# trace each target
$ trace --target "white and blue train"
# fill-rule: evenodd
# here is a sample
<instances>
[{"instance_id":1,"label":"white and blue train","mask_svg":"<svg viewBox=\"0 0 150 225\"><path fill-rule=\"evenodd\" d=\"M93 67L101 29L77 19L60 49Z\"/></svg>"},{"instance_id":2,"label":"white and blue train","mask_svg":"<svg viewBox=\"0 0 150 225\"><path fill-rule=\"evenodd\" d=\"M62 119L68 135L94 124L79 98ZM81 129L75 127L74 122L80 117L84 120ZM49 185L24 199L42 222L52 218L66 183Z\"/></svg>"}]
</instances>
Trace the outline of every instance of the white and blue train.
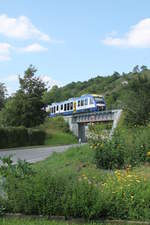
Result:
<instances>
[{"instance_id":1,"label":"white and blue train","mask_svg":"<svg viewBox=\"0 0 150 225\"><path fill-rule=\"evenodd\" d=\"M97 111L101 111L106 109L106 106L104 98L102 95L90 94L85 94L87 95L83 95L80 97L71 98L67 100L62 102L52 103L51 105L47 106L46 111L51 113L48 115L51 117L53 117L60 115L64 116L67 115L71 115L75 113L92 112Z\"/></svg>"}]
</instances>

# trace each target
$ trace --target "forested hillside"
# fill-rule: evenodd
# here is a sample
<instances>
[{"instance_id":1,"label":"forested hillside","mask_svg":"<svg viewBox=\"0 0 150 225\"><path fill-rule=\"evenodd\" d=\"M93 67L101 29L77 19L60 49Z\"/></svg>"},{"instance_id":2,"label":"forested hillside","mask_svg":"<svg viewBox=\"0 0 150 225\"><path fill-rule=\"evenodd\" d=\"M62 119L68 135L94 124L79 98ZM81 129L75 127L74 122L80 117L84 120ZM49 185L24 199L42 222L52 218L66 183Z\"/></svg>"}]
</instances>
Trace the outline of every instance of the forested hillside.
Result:
<instances>
[{"instance_id":1,"label":"forested hillside","mask_svg":"<svg viewBox=\"0 0 150 225\"><path fill-rule=\"evenodd\" d=\"M137 78L137 76L141 76L146 75L150 76L150 71L146 66L142 66L139 70L139 66L135 66L132 72L120 74L118 72L114 72L112 75L106 76L97 76L94 78L92 78L87 81L82 82L78 81L79 82L73 82L68 84L63 87L57 88L59 87L55 86L49 91L44 95L44 101L46 104L50 104L53 102L57 102L65 100L71 97L75 97L80 96L87 93L91 93L100 94L104 95L107 105L107 108L119 108L124 106L124 103L128 97L128 87L130 82Z\"/></svg>"}]
</instances>

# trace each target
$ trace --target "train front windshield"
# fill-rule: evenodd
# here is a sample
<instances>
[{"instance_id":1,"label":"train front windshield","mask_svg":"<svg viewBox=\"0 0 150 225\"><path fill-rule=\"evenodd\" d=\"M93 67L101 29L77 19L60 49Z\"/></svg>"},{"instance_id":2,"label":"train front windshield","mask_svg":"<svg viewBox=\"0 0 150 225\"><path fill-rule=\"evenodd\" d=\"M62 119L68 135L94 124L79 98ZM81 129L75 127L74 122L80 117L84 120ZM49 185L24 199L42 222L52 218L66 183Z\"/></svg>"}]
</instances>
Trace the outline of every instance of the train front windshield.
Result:
<instances>
[{"instance_id":1,"label":"train front windshield","mask_svg":"<svg viewBox=\"0 0 150 225\"><path fill-rule=\"evenodd\" d=\"M95 102L98 104L105 104L104 99L100 97L94 97Z\"/></svg>"}]
</instances>

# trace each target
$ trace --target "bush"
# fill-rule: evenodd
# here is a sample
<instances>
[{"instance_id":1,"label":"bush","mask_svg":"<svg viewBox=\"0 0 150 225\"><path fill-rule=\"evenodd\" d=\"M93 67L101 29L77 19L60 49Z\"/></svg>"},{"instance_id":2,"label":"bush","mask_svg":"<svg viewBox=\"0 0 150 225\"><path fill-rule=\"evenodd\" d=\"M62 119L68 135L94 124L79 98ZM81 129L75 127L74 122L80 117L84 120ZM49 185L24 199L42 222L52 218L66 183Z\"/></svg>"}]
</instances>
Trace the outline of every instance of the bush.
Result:
<instances>
[{"instance_id":1,"label":"bush","mask_svg":"<svg viewBox=\"0 0 150 225\"><path fill-rule=\"evenodd\" d=\"M70 185L70 188L67 188L67 191L64 196L64 212L67 218L67 216L69 216L73 217L84 218L90 219L95 218L95 219L101 216L104 216L103 211L104 213L103 207L104 209L104 204L105 200L102 195L101 193L95 185L96 184L92 183L86 176L82 179L80 178L78 182L74 182L74 184Z\"/></svg>"},{"instance_id":2,"label":"bush","mask_svg":"<svg viewBox=\"0 0 150 225\"><path fill-rule=\"evenodd\" d=\"M27 175L20 179L15 176L9 175L7 178L7 193L8 197L6 207L7 212L53 216L61 216L79 218L93 219L102 218L126 219L149 220L150 218L150 184L148 180L144 180L142 177L134 175L132 172L126 171L123 172L119 171L116 171L105 176L105 180L98 181L90 179L86 176L79 177L77 178L75 174L71 173L68 174L62 173L54 175L55 174L48 173L44 176L41 174Z\"/></svg>"},{"instance_id":3,"label":"bush","mask_svg":"<svg viewBox=\"0 0 150 225\"><path fill-rule=\"evenodd\" d=\"M48 129L52 130L56 130L61 131L66 133L70 133L69 125L68 124L64 119L63 117L59 116L58 117L50 118L46 118L44 124L43 124L39 126L47 130Z\"/></svg>"},{"instance_id":4,"label":"bush","mask_svg":"<svg viewBox=\"0 0 150 225\"><path fill-rule=\"evenodd\" d=\"M127 171L122 172L118 170L113 174L108 176L107 181L104 186L104 197L106 193L107 194L109 195L108 206L109 204L109 209L107 212L107 217L132 220L149 220L150 218L150 185L149 181L142 178L127 170Z\"/></svg>"},{"instance_id":5,"label":"bush","mask_svg":"<svg viewBox=\"0 0 150 225\"><path fill-rule=\"evenodd\" d=\"M0 148L2 148L17 147L22 146L39 145L44 143L45 139L45 135L46 135L44 131L43 130L33 129L29 129L22 127L9 127L7 128L0 128Z\"/></svg>"},{"instance_id":6,"label":"bush","mask_svg":"<svg viewBox=\"0 0 150 225\"><path fill-rule=\"evenodd\" d=\"M141 127L136 127L128 129L117 129L111 138L105 134L104 135L104 130L100 129L92 129L92 138L90 139L91 149L92 147L95 153L95 161L97 165L97 167L105 169L118 169L125 168L130 165L135 166L146 162L150 162L150 127L145 127L139 126Z\"/></svg>"},{"instance_id":7,"label":"bush","mask_svg":"<svg viewBox=\"0 0 150 225\"><path fill-rule=\"evenodd\" d=\"M1 172L6 179L5 186L5 190L7 194L7 198L4 203L0 201L5 208L5 212L53 216L57 216L74 217L90 219L105 218L137 220L150 220L150 183L149 178L143 178L142 175L136 175L131 171L129 169L125 171L117 171L109 173L105 173L105 175L97 180L93 177L83 174L78 175L76 172L70 171L51 173L49 170L36 173L28 163L19 163L13 166L9 159L4 159L4 163L5 165L7 160L9 169L4 168Z\"/></svg>"}]
</instances>

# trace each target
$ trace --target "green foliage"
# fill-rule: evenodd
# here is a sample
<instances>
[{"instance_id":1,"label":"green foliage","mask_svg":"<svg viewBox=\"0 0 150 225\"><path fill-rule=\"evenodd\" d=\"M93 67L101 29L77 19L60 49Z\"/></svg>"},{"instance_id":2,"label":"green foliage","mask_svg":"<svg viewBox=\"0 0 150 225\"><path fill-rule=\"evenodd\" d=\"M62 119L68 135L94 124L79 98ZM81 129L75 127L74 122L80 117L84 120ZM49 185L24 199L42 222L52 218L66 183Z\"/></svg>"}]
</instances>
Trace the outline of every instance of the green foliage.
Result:
<instances>
[{"instance_id":1,"label":"green foliage","mask_svg":"<svg viewBox=\"0 0 150 225\"><path fill-rule=\"evenodd\" d=\"M134 79L130 82L129 83L127 90L128 94L128 98L126 98L126 108L125 106L126 112L126 120L128 124L133 125L146 125L149 120L150 106L150 80L148 76L148 75L143 72L143 74L140 74Z\"/></svg>"},{"instance_id":2,"label":"green foliage","mask_svg":"<svg viewBox=\"0 0 150 225\"><path fill-rule=\"evenodd\" d=\"M21 176L21 180L14 172L10 173L7 173L7 184L6 182L7 197L6 212L15 212L28 214L54 216L52 215L69 217L93 219L102 218L137 220L150 220L150 185L149 178L142 177L144 176L136 173L128 168L123 171L100 172L99 169L95 169L93 174L91 177L92 167L95 167L92 161L92 151L87 146L83 146L80 148L75 148L61 154L55 154L45 161L41 162L34 166L34 171L37 173L31 173L27 172L25 176ZM84 166L77 170L76 163L84 162ZM87 166L89 170L85 170Z\"/></svg>"},{"instance_id":3,"label":"green foliage","mask_svg":"<svg viewBox=\"0 0 150 225\"><path fill-rule=\"evenodd\" d=\"M19 159L16 164L13 164L13 160L10 158L12 157L11 155L9 156L0 157L1 165L0 170L0 174L2 177L7 179L7 178L11 176L16 178L19 179L23 179L34 174L34 173L33 169L29 163L23 160L21 160Z\"/></svg>"},{"instance_id":4,"label":"green foliage","mask_svg":"<svg viewBox=\"0 0 150 225\"><path fill-rule=\"evenodd\" d=\"M9 186L10 184L14 191L15 191L16 185L16 182L21 182L21 180L27 179L28 178L32 175L35 174L29 163L25 162L27 161L18 160L17 164L14 165L10 155L9 157L1 157L0 160L1 167L0 168L0 183L1 181L0 190L0 216L4 214L7 207L9 207L8 200Z\"/></svg>"},{"instance_id":5,"label":"green foliage","mask_svg":"<svg viewBox=\"0 0 150 225\"><path fill-rule=\"evenodd\" d=\"M46 117L46 113L44 109L44 104L42 99L43 95L46 90L46 85L39 77L35 77L35 74L37 70L31 65L25 72L23 78L19 77L20 88L13 97L10 98L7 102L4 108L1 113L1 123L5 126L17 126L34 127L42 123Z\"/></svg>"},{"instance_id":6,"label":"green foliage","mask_svg":"<svg viewBox=\"0 0 150 225\"><path fill-rule=\"evenodd\" d=\"M37 218L27 217L23 218L17 217L11 218L7 218L3 217L5 218L0 218L0 224L3 225L68 225L68 221L60 220L61 221L56 220L52 220L45 218ZM99 223L95 222L94 224L93 220L91 223L85 222L84 225L103 225L103 223ZM76 222L71 221L71 223L72 225L76 225ZM105 225L112 225L107 223L106 223Z\"/></svg>"},{"instance_id":7,"label":"green foliage","mask_svg":"<svg viewBox=\"0 0 150 225\"><path fill-rule=\"evenodd\" d=\"M42 125L40 125L40 129L41 128L46 131L46 134L45 145L52 145L50 146L59 145L70 144L77 143L77 139L72 133L69 129L69 126L67 122L65 122L64 118L59 116L60 117L50 118L46 118L46 119Z\"/></svg>"},{"instance_id":8,"label":"green foliage","mask_svg":"<svg viewBox=\"0 0 150 225\"><path fill-rule=\"evenodd\" d=\"M6 98L6 93L7 91L5 85L2 83L0 83L0 111L4 106L4 105Z\"/></svg>"},{"instance_id":9,"label":"green foliage","mask_svg":"<svg viewBox=\"0 0 150 225\"><path fill-rule=\"evenodd\" d=\"M33 129L29 129L22 127L14 127L2 128L1 126L0 131L0 148L16 147L23 146L40 145L44 143L46 134L45 133L43 130Z\"/></svg>"},{"instance_id":10,"label":"green foliage","mask_svg":"<svg viewBox=\"0 0 150 225\"><path fill-rule=\"evenodd\" d=\"M124 142L122 138L121 140L119 133L117 132L116 131L112 138L110 138L109 133L110 131L108 125L103 125L105 126L93 126L90 128L91 136L90 140L91 148L93 148L95 153L95 159L96 163L99 168L108 169L120 168L124 167L125 163L124 154Z\"/></svg>"},{"instance_id":11,"label":"green foliage","mask_svg":"<svg viewBox=\"0 0 150 225\"><path fill-rule=\"evenodd\" d=\"M102 76L98 76L94 78L89 79L88 81L80 82L73 82L63 87L57 88L59 87L55 86L49 91L44 93L43 101L47 104L51 104L52 102L56 102L63 101L69 98L77 96L80 96L87 93L91 93L104 94L106 97L106 102L110 95L111 97L111 92L117 87L115 86L119 84L119 90L121 90L122 89L121 80L123 80L120 76L120 74L116 72L111 76L104 77ZM110 102L110 104L113 104L115 102Z\"/></svg>"},{"instance_id":12,"label":"green foliage","mask_svg":"<svg viewBox=\"0 0 150 225\"><path fill-rule=\"evenodd\" d=\"M102 205L104 202L103 198L101 194L91 181L86 177L84 177L88 179L83 179L79 178L79 181L74 183L69 189L67 187L67 191L64 196L64 206L65 212L64 212L66 216L71 216L81 218L86 218L90 219L95 218L95 219L99 217L100 216L103 210L103 206Z\"/></svg>"},{"instance_id":13,"label":"green foliage","mask_svg":"<svg viewBox=\"0 0 150 225\"><path fill-rule=\"evenodd\" d=\"M46 118L43 125L39 126L42 128L48 130L56 130L61 131L66 133L70 133L69 126L67 122L65 122L64 118L60 116L52 118Z\"/></svg>"},{"instance_id":14,"label":"green foliage","mask_svg":"<svg viewBox=\"0 0 150 225\"><path fill-rule=\"evenodd\" d=\"M141 127L136 127L128 129L124 128L118 128L115 132L111 138L105 134L103 134L107 132L103 129L94 129L93 127L92 131L91 129L92 135L90 140L91 148L94 149L95 155L95 159L97 166L97 167L105 169L118 169L125 168L129 165L134 166L150 161L149 153L147 152L150 152L150 141L149 137L150 133L150 127L145 127L139 126Z\"/></svg>"}]
</instances>

